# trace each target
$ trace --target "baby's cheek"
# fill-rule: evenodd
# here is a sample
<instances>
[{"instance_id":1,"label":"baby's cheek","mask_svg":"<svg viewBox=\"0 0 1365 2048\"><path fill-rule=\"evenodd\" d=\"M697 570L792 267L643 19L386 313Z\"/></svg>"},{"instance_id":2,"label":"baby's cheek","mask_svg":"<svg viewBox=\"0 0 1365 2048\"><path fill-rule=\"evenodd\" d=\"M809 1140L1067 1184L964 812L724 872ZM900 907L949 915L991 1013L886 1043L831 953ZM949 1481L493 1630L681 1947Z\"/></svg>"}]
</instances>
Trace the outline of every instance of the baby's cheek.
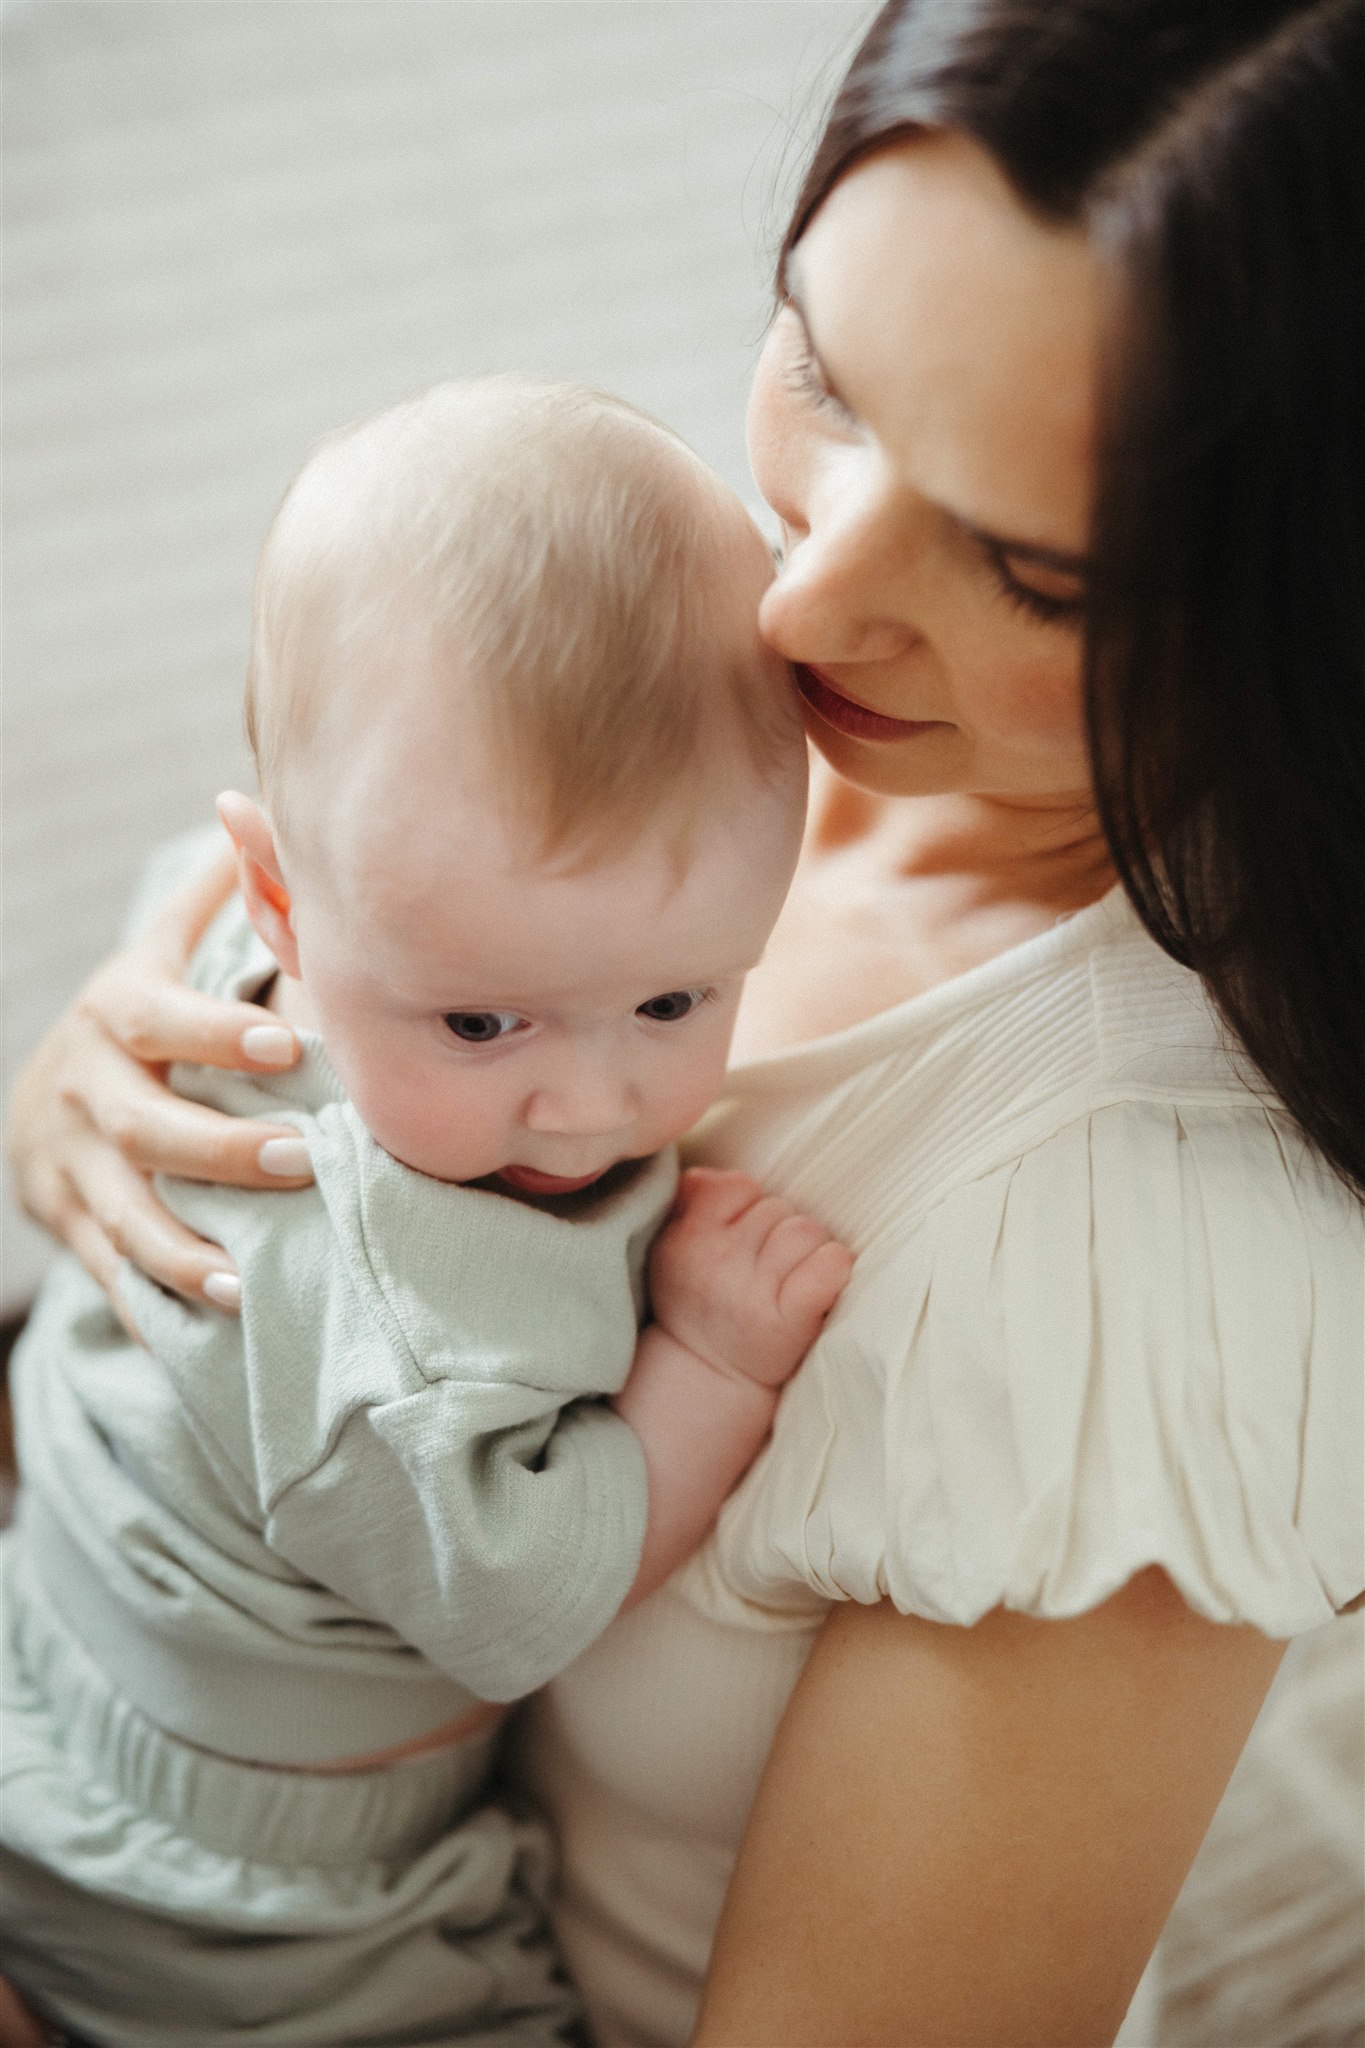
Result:
<instances>
[{"instance_id":1,"label":"baby's cheek","mask_svg":"<svg viewBox=\"0 0 1365 2048\"><path fill-rule=\"evenodd\" d=\"M471 1178L486 1168L466 1165L470 1142L469 1120L449 1098L448 1078L435 1063L394 1047L352 1047L333 1051L333 1060L359 1117L375 1140L396 1158L418 1170L446 1179Z\"/></svg>"},{"instance_id":2,"label":"baby's cheek","mask_svg":"<svg viewBox=\"0 0 1365 2048\"><path fill-rule=\"evenodd\" d=\"M400 1151L411 1142L420 1125L421 1090L414 1075L393 1064L387 1070L367 1063L353 1064L350 1072L342 1076L355 1107L366 1127L387 1150Z\"/></svg>"},{"instance_id":3,"label":"baby's cheek","mask_svg":"<svg viewBox=\"0 0 1365 2048\"><path fill-rule=\"evenodd\" d=\"M693 1058L684 1062L672 1080L672 1085L660 1102L660 1134L653 1149L680 1137L696 1123L721 1093L724 1084L729 1036L728 1031L719 1034Z\"/></svg>"},{"instance_id":4,"label":"baby's cheek","mask_svg":"<svg viewBox=\"0 0 1365 2048\"><path fill-rule=\"evenodd\" d=\"M506 1163L505 1147L496 1143L475 1103L464 1103L433 1087L394 1105L387 1138L374 1126L375 1135L398 1157L419 1170L444 1180L463 1181L480 1177Z\"/></svg>"}]
</instances>

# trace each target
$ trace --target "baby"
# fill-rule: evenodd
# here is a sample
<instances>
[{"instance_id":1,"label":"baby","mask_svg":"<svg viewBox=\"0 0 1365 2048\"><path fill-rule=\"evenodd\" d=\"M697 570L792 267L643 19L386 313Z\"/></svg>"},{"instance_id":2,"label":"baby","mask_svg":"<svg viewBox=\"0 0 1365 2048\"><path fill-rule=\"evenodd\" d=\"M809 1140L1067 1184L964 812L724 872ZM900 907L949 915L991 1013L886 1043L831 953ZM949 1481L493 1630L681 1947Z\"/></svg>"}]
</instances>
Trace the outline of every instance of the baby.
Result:
<instances>
[{"instance_id":1,"label":"baby","mask_svg":"<svg viewBox=\"0 0 1365 2048\"><path fill-rule=\"evenodd\" d=\"M535 2045L571 2038L572 2008L544 1930L545 1848L539 1828L484 1796L497 1709L547 1681L692 1551L767 1432L776 1398L848 1277L849 1255L821 1228L735 1174L678 1174L672 1146L719 1092L740 991L783 901L801 834L806 762L796 694L755 628L771 558L737 500L673 436L620 402L572 388L498 379L441 387L325 442L284 499L258 570L247 706L263 799L222 798L242 886L195 958L200 987L266 1002L301 1031L304 1059L278 1078L177 1069L180 1090L223 1109L293 1124L308 1147L316 1184L286 1195L170 1183L177 1213L230 1251L241 1278L240 1318L186 1305L129 1270L122 1286L146 1348L127 1337L84 1272L67 1265L48 1284L16 1360L22 1510L0 1553L6 1584L0 1671L0 1967L44 2014L110 2048L444 2042Z\"/></svg>"}]
</instances>

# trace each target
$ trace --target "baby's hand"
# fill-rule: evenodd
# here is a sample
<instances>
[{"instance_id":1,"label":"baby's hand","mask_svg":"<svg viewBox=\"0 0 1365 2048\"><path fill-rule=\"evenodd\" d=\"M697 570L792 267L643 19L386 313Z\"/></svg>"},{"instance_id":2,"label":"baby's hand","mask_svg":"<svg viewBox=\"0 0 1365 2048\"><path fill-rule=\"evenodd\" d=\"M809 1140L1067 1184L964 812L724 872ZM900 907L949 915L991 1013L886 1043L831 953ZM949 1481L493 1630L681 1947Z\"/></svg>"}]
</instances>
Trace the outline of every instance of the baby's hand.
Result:
<instances>
[{"instance_id":1,"label":"baby's hand","mask_svg":"<svg viewBox=\"0 0 1365 2048\"><path fill-rule=\"evenodd\" d=\"M645 1455L649 1508L640 1566L626 1604L645 1598L694 1550L758 1451L771 1426L778 1392L809 1348L852 1271L852 1257L823 1227L738 1173L693 1168L681 1178L673 1214L654 1245L650 1269L654 1319L641 1333L631 1374L612 1406L634 1431Z\"/></svg>"},{"instance_id":2,"label":"baby's hand","mask_svg":"<svg viewBox=\"0 0 1365 2048\"><path fill-rule=\"evenodd\" d=\"M693 1167L682 1175L672 1217L654 1245L649 1274L655 1320L669 1334L721 1372L776 1389L789 1378L814 1340L852 1271L852 1255L819 1223L763 1190L746 1174Z\"/></svg>"}]
</instances>

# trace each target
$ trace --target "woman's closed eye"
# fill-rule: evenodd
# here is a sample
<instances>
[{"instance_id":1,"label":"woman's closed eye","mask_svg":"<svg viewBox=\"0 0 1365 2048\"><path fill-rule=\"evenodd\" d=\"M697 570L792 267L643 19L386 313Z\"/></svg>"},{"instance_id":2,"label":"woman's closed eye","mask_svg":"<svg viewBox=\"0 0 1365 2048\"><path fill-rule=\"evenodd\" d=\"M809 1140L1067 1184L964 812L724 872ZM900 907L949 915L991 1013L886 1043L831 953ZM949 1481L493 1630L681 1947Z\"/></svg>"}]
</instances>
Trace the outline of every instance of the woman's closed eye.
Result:
<instances>
[{"instance_id":1,"label":"woman's closed eye","mask_svg":"<svg viewBox=\"0 0 1365 2048\"><path fill-rule=\"evenodd\" d=\"M1085 610L1084 583L1059 568L1054 574L1049 564L1036 571L1045 579L1052 578L1052 587L1023 578L1017 572L1008 551L969 527L982 551L982 558L1000 595L1032 621L1051 626L1077 626ZM793 297L786 297L777 316L788 324L783 369L789 388L814 411L823 412L845 429L859 429L860 421L832 385L815 350L801 308Z\"/></svg>"},{"instance_id":2,"label":"woman's closed eye","mask_svg":"<svg viewBox=\"0 0 1365 2048\"><path fill-rule=\"evenodd\" d=\"M1084 587L1074 587L1074 580L1058 575L1055 580L1060 587L1048 590L1020 579L1003 550L982 539L981 545L985 562L998 593L1018 610L1037 622L1055 626L1077 626L1081 622L1085 608Z\"/></svg>"},{"instance_id":3,"label":"woman's closed eye","mask_svg":"<svg viewBox=\"0 0 1365 2048\"><path fill-rule=\"evenodd\" d=\"M528 1020L515 1013L492 1011L453 1011L444 1014L443 1020L450 1033L463 1044L478 1046L494 1043L527 1026Z\"/></svg>"},{"instance_id":4,"label":"woman's closed eye","mask_svg":"<svg viewBox=\"0 0 1365 2048\"><path fill-rule=\"evenodd\" d=\"M637 1006L636 1015L653 1022L670 1023L681 1021L705 1003L714 999L715 990L707 988L665 992Z\"/></svg>"},{"instance_id":5,"label":"woman's closed eye","mask_svg":"<svg viewBox=\"0 0 1365 2048\"><path fill-rule=\"evenodd\" d=\"M831 385L813 347L803 318L794 301L787 299L778 317L786 317L789 325L789 346L784 367L789 387L814 410L825 412L845 426L856 426L856 417Z\"/></svg>"}]
</instances>

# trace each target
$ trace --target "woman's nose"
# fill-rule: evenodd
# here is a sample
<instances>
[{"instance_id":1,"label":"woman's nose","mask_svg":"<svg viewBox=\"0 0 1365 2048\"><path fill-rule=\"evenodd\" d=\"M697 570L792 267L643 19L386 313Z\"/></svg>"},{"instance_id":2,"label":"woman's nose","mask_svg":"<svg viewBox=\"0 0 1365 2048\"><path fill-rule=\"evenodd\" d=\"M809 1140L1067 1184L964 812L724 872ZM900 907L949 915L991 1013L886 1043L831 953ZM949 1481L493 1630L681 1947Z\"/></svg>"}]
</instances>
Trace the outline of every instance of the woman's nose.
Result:
<instances>
[{"instance_id":1,"label":"woman's nose","mask_svg":"<svg viewBox=\"0 0 1365 2048\"><path fill-rule=\"evenodd\" d=\"M761 600L759 622L764 639L789 661L817 663L894 660L918 637L913 624L902 612L905 592L889 588L888 564L882 560L875 536L861 522L817 522L791 535L783 565Z\"/></svg>"}]
</instances>

